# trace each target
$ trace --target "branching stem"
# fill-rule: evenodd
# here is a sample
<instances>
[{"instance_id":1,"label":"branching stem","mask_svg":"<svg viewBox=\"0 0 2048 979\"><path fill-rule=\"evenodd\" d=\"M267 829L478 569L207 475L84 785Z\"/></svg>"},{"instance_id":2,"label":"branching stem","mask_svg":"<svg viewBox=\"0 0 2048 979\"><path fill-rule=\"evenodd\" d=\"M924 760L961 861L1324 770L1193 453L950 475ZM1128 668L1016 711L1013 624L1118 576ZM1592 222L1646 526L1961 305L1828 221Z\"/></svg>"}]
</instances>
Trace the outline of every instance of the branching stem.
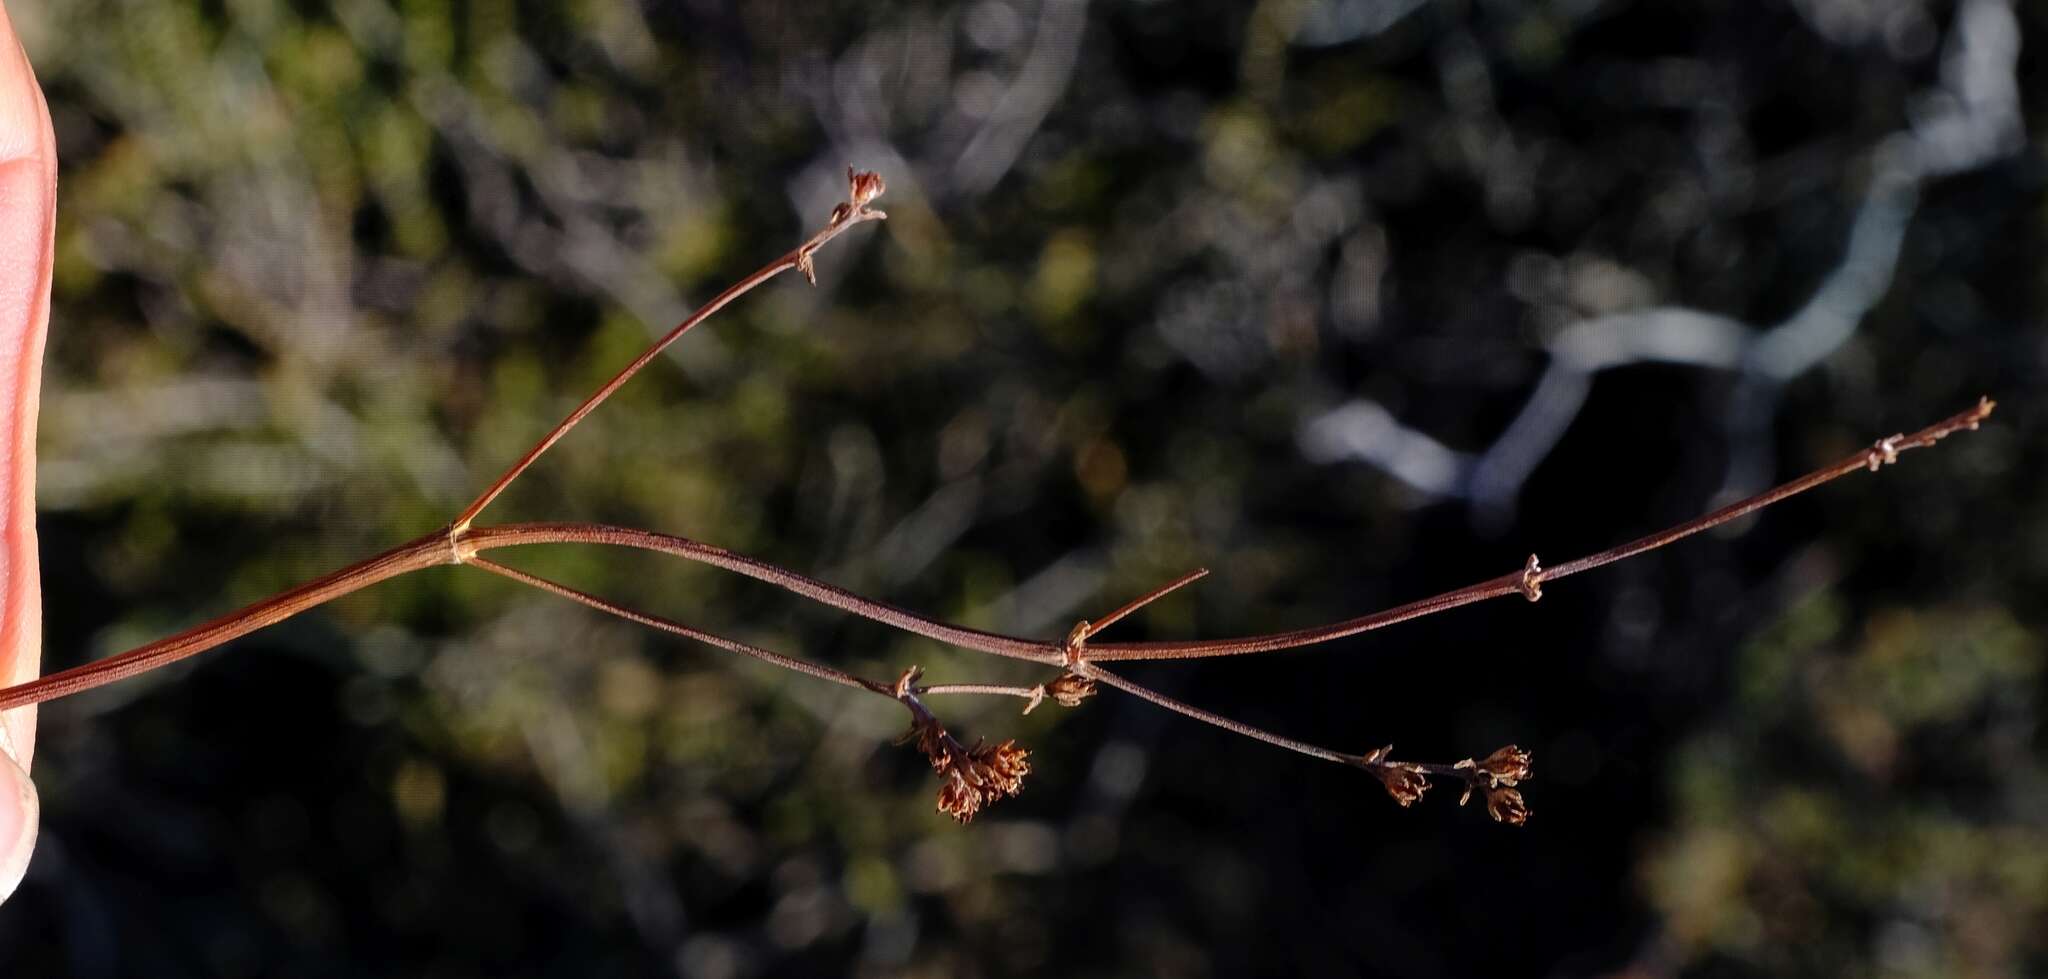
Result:
<instances>
[{"instance_id":1,"label":"branching stem","mask_svg":"<svg viewBox=\"0 0 2048 979\"><path fill-rule=\"evenodd\" d=\"M1289 738L1185 703L1133 682L1099 667L1083 664L1080 674L1138 697L1168 710L1240 735L1318 759L1341 763L1354 762L1357 757Z\"/></svg>"},{"instance_id":2,"label":"branching stem","mask_svg":"<svg viewBox=\"0 0 2048 979\"><path fill-rule=\"evenodd\" d=\"M56 699L168 665L367 586L414 571L443 564L478 563L501 575L514 570L477 558L480 552L506 547L552 543L587 543L628 547L671 554L752 577L829 606L950 645L1050 665L1065 663L1066 643L1008 636L945 623L724 549L672 535L596 524L536 523L470 529L445 528L291 590L143 647L1 690L0 710ZM1260 636L1215 640L1087 644L1088 662L1201 658L1275 651L1334 640L1488 599L1517 594L1538 597L1539 585L1627 558L1712 528L1855 471L1894 461L1898 452L1929 446L1955 431L1975 429L1991 412L1995 404L1986 398L1976 406L1912 434L1882 439L1873 447L1770 490L1669 529L1546 570L1534 565L1490 580L1372 614L1325 625ZM1133 608L1200 576L1198 571L1129 604ZM873 681L849 677L841 681L865 687ZM1101 620L1104 625L1126 613L1121 610ZM604 601L579 592L567 597ZM1103 677L1112 687L1130 683Z\"/></svg>"},{"instance_id":3,"label":"branching stem","mask_svg":"<svg viewBox=\"0 0 2048 979\"><path fill-rule=\"evenodd\" d=\"M942 622L725 549L669 534L587 523L526 523L474 528L473 521L541 456L684 333L776 275L795 268L815 283L814 253L855 225L886 217L867 205L884 190L880 176L848 170L849 194L825 227L794 249L726 289L678 324L597 389L468 504L447 527L295 588L143 647L1 690L0 711L56 699L168 665L373 584L436 565L467 564L627 620L728 650L796 673L896 700L910 710L922 748L948 781L939 806L964 820L992 800L1014 794L1028 768L1026 752L1010 743L966 749L945 732L918 698L938 694L1010 696L1028 700L1027 714L1051 694L1070 707L1101 682L1181 715L1290 751L1371 770L1403 806L1421 797L1428 775L1458 777L1472 790L1484 788L1493 818L1519 824L1529 815L1514 785L1528 774L1528 753L1509 745L1480 763L1469 759L1452 766L1397 762L1387 758L1390 747L1356 756L1301 742L1189 705L1112 673L1099 664L1129 660L1178 660L1271 652L1338 639L1483 600L1517 594L1536 602L1544 584L1668 545L1863 468L1875 471L1907 450L1929 446L1957 430L1976 429L1995 407L1990 400L1910 435L1894 435L1832 465L1664 531L1545 570L1533 554L1519 571L1380 612L1309 628L1231 639L1094 644L1092 636L1144 606L1208 574L1200 568L1132 600L1095 622L1082 620L1060 642L1014 637ZM937 642L1062 669L1059 679L1029 687L970 683L919 685L915 667L890 684L720 636L634 609L483 557L485 551L537 544L596 544L665 553L748 576L806 598Z\"/></svg>"},{"instance_id":4,"label":"branching stem","mask_svg":"<svg viewBox=\"0 0 2048 979\"><path fill-rule=\"evenodd\" d=\"M469 504L452 523L456 534L468 529L477 517L542 455L676 340L735 300L783 272L796 269L811 277L812 254L856 224L885 219L887 214L861 206L836 210L832 221L803 244L724 290L666 333L585 400Z\"/></svg>"},{"instance_id":5,"label":"branching stem","mask_svg":"<svg viewBox=\"0 0 2048 979\"><path fill-rule=\"evenodd\" d=\"M869 691L892 699L896 697L888 685L866 679L845 671L778 653L636 610L538 576L475 556L467 562L479 568L540 590L554 594L621 618L743 655L801 674L845 686Z\"/></svg>"}]
</instances>

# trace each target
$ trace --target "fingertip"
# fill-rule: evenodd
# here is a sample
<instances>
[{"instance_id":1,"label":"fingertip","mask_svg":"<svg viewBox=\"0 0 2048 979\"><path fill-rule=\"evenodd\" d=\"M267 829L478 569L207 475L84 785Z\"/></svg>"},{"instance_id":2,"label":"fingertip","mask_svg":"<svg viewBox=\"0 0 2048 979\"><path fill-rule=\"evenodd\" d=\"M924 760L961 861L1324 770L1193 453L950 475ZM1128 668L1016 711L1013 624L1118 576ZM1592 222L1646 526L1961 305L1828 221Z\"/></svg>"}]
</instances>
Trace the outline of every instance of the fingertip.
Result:
<instances>
[{"instance_id":1,"label":"fingertip","mask_svg":"<svg viewBox=\"0 0 2048 979\"><path fill-rule=\"evenodd\" d=\"M0 751L0 902L7 900L19 886L25 875L33 853L39 830L39 797L29 776L15 761L10 751Z\"/></svg>"}]
</instances>

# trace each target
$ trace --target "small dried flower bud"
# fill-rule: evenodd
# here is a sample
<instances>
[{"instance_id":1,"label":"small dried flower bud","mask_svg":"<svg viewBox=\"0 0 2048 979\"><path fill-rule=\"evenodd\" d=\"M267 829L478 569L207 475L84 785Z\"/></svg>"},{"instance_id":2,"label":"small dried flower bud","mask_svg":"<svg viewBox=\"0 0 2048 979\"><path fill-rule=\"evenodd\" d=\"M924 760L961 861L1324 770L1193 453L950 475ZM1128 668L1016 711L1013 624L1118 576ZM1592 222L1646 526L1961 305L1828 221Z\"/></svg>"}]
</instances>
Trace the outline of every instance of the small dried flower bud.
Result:
<instances>
[{"instance_id":1,"label":"small dried flower bud","mask_svg":"<svg viewBox=\"0 0 2048 979\"><path fill-rule=\"evenodd\" d=\"M1430 784L1422 771L1415 766L1386 760L1392 751L1392 745L1387 745L1367 753L1360 758L1358 764L1379 779L1391 797L1405 808L1420 800Z\"/></svg>"},{"instance_id":2,"label":"small dried flower bud","mask_svg":"<svg viewBox=\"0 0 2048 979\"><path fill-rule=\"evenodd\" d=\"M945 781L937 795L937 811L950 815L963 824L972 821L982 804L982 797L978 789L968 784L963 775L955 772L945 775Z\"/></svg>"},{"instance_id":3,"label":"small dried flower bud","mask_svg":"<svg viewBox=\"0 0 2048 979\"><path fill-rule=\"evenodd\" d=\"M1379 777L1390 796L1404 808L1421 799L1429 784L1427 779L1420 771L1397 764L1383 764L1373 767L1374 774Z\"/></svg>"},{"instance_id":4,"label":"small dried flower bud","mask_svg":"<svg viewBox=\"0 0 2048 979\"><path fill-rule=\"evenodd\" d=\"M857 171L850 166L848 170L849 190L849 198L854 210L864 209L867 205L885 192L885 182L878 173L867 171Z\"/></svg>"},{"instance_id":5,"label":"small dried flower bud","mask_svg":"<svg viewBox=\"0 0 2048 979\"><path fill-rule=\"evenodd\" d=\"M913 665L902 672L894 685L893 692L897 699L902 700L909 696L923 674L921 667Z\"/></svg>"},{"instance_id":6,"label":"small dried flower bud","mask_svg":"<svg viewBox=\"0 0 2048 979\"><path fill-rule=\"evenodd\" d=\"M1526 561L1519 583L1519 588L1526 599L1531 602L1537 602L1542 596L1542 569L1537 555L1531 554Z\"/></svg>"},{"instance_id":7,"label":"small dried flower bud","mask_svg":"<svg viewBox=\"0 0 2048 979\"><path fill-rule=\"evenodd\" d=\"M1487 793L1487 805L1489 814L1497 821L1517 826L1525 825L1530 813L1519 791L1513 788L1488 788Z\"/></svg>"},{"instance_id":8,"label":"small dried flower bud","mask_svg":"<svg viewBox=\"0 0 2048 979\"><path fill-rule=\"evenodd\" d=\"M1077 622L1061 645L1064 664L1070 668L1077 666L1084 654L1086 641L1092 633L1094 626L1086 619Z\"/></svg>"},{"instance_id":9,"label":"small dried flower bud","mask_svg":"<svg viewBox=\"0 0 2048 979\"><path fill-rule=\"evenodd\" d=\"M1028 762L1029 751L1017 745L1014 740L1007 740L997 745L978 745L972 754L973 762L989 788L1013 797L1020 793L1023 779L1032 771Z\"/></svg>"},{"instance_id":10,"label":"small dried flower bud","mask_svg":"<svg viewBox=\"0 0 2048 979\"><path fill-rule=\"evenodd\" d=\"M1067 673L1045 685L1045 690L1063 707L1074 708L1097 692L1097 684L1095 680L1072 673Z\"/></svg>"},{"instance_id":11,"label":"small dried flower bud","mask_svg":"<svg viewBox=\"0 0 2048 979\"><path fill-rule=\"evenodd\" d=\"M1461 769L1470 769L1489 780L1491 786L1498 787L1502 785L1513 786L1530 777L1532 754L1511 744L1497 750L1482 760L1475 762L1469 759L1459 762L1455 767Z\"/></svg>"},{"instance_id":12,"label":"small dried flower bud","mask_svg":"<svg viewBox=\"0 0 2048 979\"><path fill-rule=\"evenodd\" d=\"M971 821L981 809L1021 792L1023 780L1030 773L1029 752L1011 740L992 745L978 741L973 749L967 749L932 716L920 707L914 712L912 727L898 743L914 743L942 780L936 801L937 809L965 823ZM898 695L908 699L918 674L914 668L897 681Z\"/></svg>"}]
</instances>

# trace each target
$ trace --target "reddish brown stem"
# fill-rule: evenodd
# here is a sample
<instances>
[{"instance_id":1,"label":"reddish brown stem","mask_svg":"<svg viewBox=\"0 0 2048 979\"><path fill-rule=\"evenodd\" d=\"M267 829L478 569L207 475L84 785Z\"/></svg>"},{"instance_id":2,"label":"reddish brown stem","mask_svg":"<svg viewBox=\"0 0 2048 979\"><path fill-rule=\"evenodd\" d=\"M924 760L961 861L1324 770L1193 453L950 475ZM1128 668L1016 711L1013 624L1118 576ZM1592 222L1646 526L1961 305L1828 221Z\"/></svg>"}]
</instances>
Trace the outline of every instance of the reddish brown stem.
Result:
<instances>
[{"instance_id":1,"label":"reddish brown stem","mask_svg":"<svg viewBox=\"0 0 2048 979\"><path fill-rule=\"evenodd\" d=\"M1145 606L1209 574L1207 568L1197 568L1126 603L1100 619L1087 622L1077 633L1084 639L1098 633Z\"/></svg>"},{"instance_id":2,"label":"reddish brown stem","mask_svg":"<svg viewBox=\"0 0 2048 979\"><path fill-rule=\"evenodd\" d=\"M1095 661L1187 659L1265 652L1330 641L1483 600L1519 593L1534 602L1541 594L1540 585L1646 552L1710 529L1853 472L1893 462L1900 451L1930 446L1958 430L1976 430L1996 406L1990 398L1981 398L1977 405L1914 433L1882 439L1871 448L1769 490L1677 526L1549 569L1540 569L1533 555L1523 570L1406 605L1333 624L1272 635L1210 641L1134 643L1091 645L1088 656Z\"/></svg>"},{"instance_id":3,"label":"reddish brown stem","mask_svg":"<svg viewBox=\"0 0 2048 979\"><path fill-rule=\"evenodd\" d=\"M452 523L457 534L468 529L476 517L542 455L677 339L741 296L783 272L796 269L808 271L812 254L848 229L864 222L887 218L885 213L860 206L835 211L833 221L803 244L724 290L666 333L585 400L470 503Z\"/></svg>"},{"instance_id":4,"label":"reddish brown stem","mask_svg":"<svg viewBox=\"0 0 2048 979\"><path fill-rule=\"evenodd\" d=\"M748 575L811 599L933 640L1003 656L1054 665L1064 663L1064 644L1001 635L943 623L723 549L671 535L591 524L525 524L463 530L451 527L400 546L299 587L175 635L112 657L0 690L0 710L55 699L167 665L377 582L435 565L477 561L476 552L502 547L546 543L598 543L669 553ZM1630 557L1719 525L1862 468L1876 468L1895 459L1898 452L1928 446L1958 430L1975 429L1995 406L1986 398L1979 405L1912 434L1881 440L1871 448L1763 493L1664 531L1544 571L1533 562L1520 571L1402 606L1324 626L1238 639L1088 645L1085 657L1092 662L1150 659L1187 659L1273 651L1332 640L1483 600L1511 594L1540 597L1540 584ZM1193 574L1143 598L1134 606L1193 578ZM873 681L852 678L865 689ZM488 570L511 571L491 563Z\"/></svg>"},{"instance_id":5,"label":"reddish brown stem","mask_svg":"<svg viewBox=\"0 0 2048 979\"><path fill-rule=\"evenodd\" d=\"M1540 585L1651 550L1710 529L1850 473L1894 460L1897 452L1929 446L1955 431L1975 428L1996 406L1987 398L1977 406L1909 435L1893 436L1864 451L1779 486L1677 526L1546 570L1532 560L1523 569L1466 587L1388 609L1334 623L1278 633L1230 639L1088 644L1085 658L1094 662L1207 658L1277 651L1335 640L1480 601L1511 595L1540 598ZM1002 656L1050 664L1064 663L1064 643L1009 636L953 625L859 595L809 577L701 542L651 531L581 523L533 523L474 529L463 539L476 550L547 543L595 543L667 553L753 577L815 601L937 641ZM1198 571L1144 596L1086 630L1091 633L1124 613L1200 576Z\"/></svg>"},{"instance_id":6,"label":"reddish brown stem","mask_svg":"<svg viewBox=\"0 0 2048 979\"><path fill-rule=\"evenodd\" d=\"M614 545L669 554L752 577L811 600L940 642L997 655L1055 665L1061 662L1058 644L1002 635L945 623L893 605L868 599L836 586L721 548L673 535L635 529L585 523L527 523L472 529L464 540L477 551L516 546L551 543L582 543Z\"/></svg>"},{"instance_id":7,"label":"reddish brown stem","mask_svg":"<svg viewBox=\"0 0 2048 979\"><path fill-rule=\"evenodd\" d=\"M1083 664L1077 673L1138 697L1168 710L1249 738L1322 760L1344 763L1355 763L1358 757L1289 738L1182 702L1130 681L1099 667Z\"/></svg>"},{"instance_id":8,"label":"reddish brown stem","mask_svg":"<svg viewBox=\"0 0 2048 979\"><path fill-rule=\"evenodd\" d=\"M514 581L576 602L623 619L743 655L781 668L840 685L875 693L893 700L898 698L893 686L845 671L815 663L721 636L662 617L648 614L533 574L479 557L471 556L464 562ZM943 684L916 687L912 690L919 695L996 695L1031 699L1035 688L986 684Z\"/></svg>"},{"instance_id":9,"label":"reddish brown stem","mask_svg":"<svg viewBox=\"0 0 2048 979\"><path fill-rule=\"evenodd\" d=\"M458 562L445 529L403 544L318 579L147 645L0 690L0 711L46 701L97 687L174 663L367 586L425 568Z\"/></svg>"},{"instance_id":10,"label":"reddish brown stem","mask_svg":"<svg viewBox=\"0 0 2048 979\"><path fill-rule=\"evenodd\" d=\"M724 637L630 608L535 575L478 557L470 557L467 563L517 582L572 600L623 619L698 641L802 674L844 686L876 693L893 700L897 697L889 685L866 679L845 671L799 659Z\"/></svg>"},{"instance_id":11,"label":"reddish brown stem","mask_svg":"<svg viewBox=\"0 0 2048 979\"><path fill-rule=\"evenodd\" d=\"M1044 696L1042 688L1036 686L1028 687L1022 686L987 684L938 684L934 685L917 686L911 689L918 695L985 695L1004 696L1033 700Z\"/></svg>"}]
</instances>

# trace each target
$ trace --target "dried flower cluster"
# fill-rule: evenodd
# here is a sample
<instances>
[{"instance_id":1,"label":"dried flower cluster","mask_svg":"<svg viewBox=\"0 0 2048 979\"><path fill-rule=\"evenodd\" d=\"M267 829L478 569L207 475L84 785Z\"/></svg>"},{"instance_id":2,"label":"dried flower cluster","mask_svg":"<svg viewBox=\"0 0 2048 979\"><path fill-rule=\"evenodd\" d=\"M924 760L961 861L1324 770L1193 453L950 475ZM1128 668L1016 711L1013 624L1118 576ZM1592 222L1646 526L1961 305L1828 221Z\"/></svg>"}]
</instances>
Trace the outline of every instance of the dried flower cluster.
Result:
<instances>
[{"instance_id":1,"label":"dried flower cluster","mask_svg":"<svg viewBox=\"0 0 2048 979\"><path fill-rule=\"evenodd\" d=\"M1501 748L1480 761L1465 759L1452 767L1466 775L1467 783L1460 800L1461 806L1468 802L1475 787L1485 792L1489 814L1497 821L1519 826L1525 823L1530 813L1516 786L1531 775L1531 753L1511 744Z\"/></svg>"},{"instance_id":2,"label":"dried flower cluster","mask_svg":"<svg viewBox=\"0 0 2048 979\"><path fill-rule=\"evenodd\" d=\"M869 204L884 193L886 186L884 179L877 173L857 170L849 166L847 170L848 184L848 200L837 205L831 213L826 229L795 251L794 266L812 286L818 285L813 256L818 247L844 227L861 221L886 219L886 213L869 209Z\"/></svg>"},{"instance_id":3,"label":"dried flower cluster","mask_svg":"<svg viewBox=\"0 0 2048 979\"><path fill-rule=\"evenodd\" d=\"M1380 779L1390 796L1404 808L1421 799L1429 786L1424 768L1417 764L1396 762L1388 760L1393 745L1386 745L1367 754L1360 759L1359 764Z\"/></svg>"},{"instance_id":4,"label":"dried flower cluster","mask_svg":"<svg viewBox=\"0 0 2048 979\"><path fill-rule=\"evenodd\" d=\"M1395 801L1405 808L1419 800L1430 785L1427 776L1433 774L1462 779L1466 783L1459 805L1469 801L1475 789L1485 793L1489 815L1498 822L1519 826L1525 824L1530 812L1516 786L1531 777L1531 753L1513 745L1504 746L1481 760L1466 759L1451 766L1433 765L1394 761L1389 758L1393 747L1389 745L1348 760L1377 777Z\"/></svg>"},{"instance_id":5,"label":"dried flower cluster","mask_svg":"<svg viewBox=\"0 0 2048 979\"><path fill-rule=\"evenodd\" d=\"M1030 773L1029 751L1010 739L994 745L979 740L971 750L950 734L913 692L922 671L914 666L901 675L894 689L897 697L912 713L912 727L901 740L914 743L943 781L937 796L937 810L967 824L982 809L1021 792L1023 778Z\"/></svg>"},{"instance_id":6,"label":"dried flower cluster","mask_svg":"<svg viewBox=\"0 0 2048 979\"><path fill-rule=\"evenodd\" d=\"M1096 693L1098 686L1095 680L1078 674L1068 672L1049 682L1031 688L1028 703L1023 712L1028 715L1039 706L1049 694L1060 706L1068 708L1076 707Z\"/></svg>"}]
</instances>

